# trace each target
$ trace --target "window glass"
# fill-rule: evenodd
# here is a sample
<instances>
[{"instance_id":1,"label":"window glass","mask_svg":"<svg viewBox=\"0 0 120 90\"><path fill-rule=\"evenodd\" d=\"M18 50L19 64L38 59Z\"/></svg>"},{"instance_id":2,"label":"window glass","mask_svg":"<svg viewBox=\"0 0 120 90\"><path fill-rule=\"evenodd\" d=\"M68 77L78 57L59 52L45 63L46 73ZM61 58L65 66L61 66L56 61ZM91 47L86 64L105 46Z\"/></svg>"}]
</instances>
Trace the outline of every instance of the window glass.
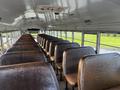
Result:
<instances>
[{"instance_id":1,"label":"window glass","mask_svg":"<svg viewBox=\"0 0 120 90\"><path fill-rule=\"evenodd\" d=\"M102 33L101 36L101 46L100 53L107 53L112 52L116 52L120 53L120 34L112 34L108 33L110 34L106 33Z\"/></svg>"},{"instance_id":2,"label":"window glass","mask_svg":"<svg viewBox=\"0 0 120 90\"><path fill-rule=\"evenodd\" d=\"M85 39L84 46L90 46L94 48L96 47L96 34L85 34Z\"/></svg>"}]
</instances>

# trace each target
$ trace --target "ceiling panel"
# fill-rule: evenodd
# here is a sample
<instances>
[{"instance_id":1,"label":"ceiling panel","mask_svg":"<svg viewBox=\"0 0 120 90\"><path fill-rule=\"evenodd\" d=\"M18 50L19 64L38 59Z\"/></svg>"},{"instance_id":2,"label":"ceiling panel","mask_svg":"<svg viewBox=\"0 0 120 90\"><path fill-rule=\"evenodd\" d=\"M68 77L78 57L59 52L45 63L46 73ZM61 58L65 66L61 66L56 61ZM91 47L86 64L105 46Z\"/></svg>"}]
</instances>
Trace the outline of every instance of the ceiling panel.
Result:
<instances>
[{"instance_id":1,"label":"ceiling panel","mask_svg":"<svg viewBox=\"0 0 120 90\"><path fill-rule=\"evenodd\" d=\"M15 18L22 14L25 10L25 5L23 0L0 0L0 17L2 18L2 22L11 23L14 21L14 17Z\"/></svg>"},{"instance_id":2,"label":"ceiling panel","mask_svg":"<svg viewBox=\"0 0 120 90\"><path fill-rule=\"evenodd\" d=\"M54 0L0 0L0 17L2 18L1 22L10 23L14 22L14 19L18 17L23 14L24 14L24 13L26 10L28 6L30 9L37 5L47 5L54 2L52 1Z\"/></svg>"}]
</instances>

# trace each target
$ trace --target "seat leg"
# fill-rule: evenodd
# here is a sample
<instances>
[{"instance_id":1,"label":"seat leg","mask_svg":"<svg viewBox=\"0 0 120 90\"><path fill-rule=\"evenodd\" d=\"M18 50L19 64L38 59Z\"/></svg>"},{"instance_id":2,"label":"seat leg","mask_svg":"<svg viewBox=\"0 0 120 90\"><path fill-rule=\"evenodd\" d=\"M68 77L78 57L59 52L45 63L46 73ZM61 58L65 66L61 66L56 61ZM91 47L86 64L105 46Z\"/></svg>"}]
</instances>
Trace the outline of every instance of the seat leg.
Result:
<instances>
[{"instance_id":1,"label":"seat leg","mask_svg":"<svg viewBox=\"0 0 120 90\"><path fill-rule=\"evenodd\" d=\"M72 86L72 90L74 90L74 86Z\"/></svg>"},{"instance_id":2,"label":"seat leg","mask_svg":"<svg viewBox=\"0 0 120 90\"><path fill-rule=\"evenodd\" d=\"M60 71L60 81L62 81L62 70L58 70Z\"/></svg>"},{"instance_id":3,"label":"seat leg","mask_svg":"<svg viewBox=\"0 0 120 90\"><path fill-rule=\"evenodd\" d=\"M56 75L59 75L58 70L56 67Z\"/></svg>"},{"instance_id":4,"label":"seat leg","mask_svg":"<svg viewBox=\"0 0 120 90\"><path fill-rule=\"evenodd\" d=\"M51 63L52 67L53 66L53 62L52 60ZM55 67L53 67L53 68L54 68Z\"/></svg>"},{"instance_id":5,"label":"seat leg","mask_svg":"<svg viewBox=\"0 0 120 90\"><path fill-rule=\"evenodd\" d=\"M54 70L56 67L55 66L55 62L53 60L53 66Z\"/></svg>"},{"instance_id":6,"label":"seat leg","mask_svg":"<svg viewBox=\"0 0 120 90\"><path fill-rule=\"evenodd\" d=\"M66 80L65 83L65 90L68 90L68 84Z\"/></svg>"}]
</instances>

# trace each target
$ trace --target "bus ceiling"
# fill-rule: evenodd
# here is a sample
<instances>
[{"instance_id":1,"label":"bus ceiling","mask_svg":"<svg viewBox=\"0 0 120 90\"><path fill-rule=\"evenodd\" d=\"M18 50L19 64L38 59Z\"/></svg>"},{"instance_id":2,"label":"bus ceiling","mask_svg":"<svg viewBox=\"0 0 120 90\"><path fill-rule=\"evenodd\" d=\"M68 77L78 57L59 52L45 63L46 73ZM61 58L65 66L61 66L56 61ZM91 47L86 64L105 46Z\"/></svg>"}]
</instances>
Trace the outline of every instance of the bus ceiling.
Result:
<instances>
[{"instance_id":1,"label":"bus ceiling","mask_svg":"<svg viewBox=\"0 0 120 90\"><path fill-rule=\"evenodd\" d=\"M78 32L76 31L93 32L105 32L120 33L120 0L11 0L13 1L5 0L0 0L0 27L2 27L0 30L4 31L10 28L13 28L13 30L19 29L22 30L34 27L37 28L41 29L42 28L45 30L54 30L69 31L73 31Z\"/></svg>"}]
</instances>

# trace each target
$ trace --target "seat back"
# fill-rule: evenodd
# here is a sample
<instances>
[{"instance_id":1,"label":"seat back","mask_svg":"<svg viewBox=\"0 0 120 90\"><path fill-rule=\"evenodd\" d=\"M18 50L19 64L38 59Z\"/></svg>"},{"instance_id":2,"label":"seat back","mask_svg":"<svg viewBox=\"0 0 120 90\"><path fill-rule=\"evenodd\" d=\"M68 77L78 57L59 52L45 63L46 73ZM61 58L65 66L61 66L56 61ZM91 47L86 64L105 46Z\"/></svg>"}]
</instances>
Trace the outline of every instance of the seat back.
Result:
<instances>
[{"instance_id":1,"label":"seat back","mask_svg":"<svg viewBox=\"0 0 120 90\"><path fill-rule=\"evenodd\" d=\"M0 90L59 90L59 87L58 82L56 78L55 74L50 64L35 62L37 63L30 63L24 64L5 66L0 66Z\"/></svg>"},{"instance_id":2,"label":"seat back","mask_svg":"<svg viewBox=\"0 0 120 90\"><path fill-rule=\"evenodd\" d=\"M30 37L25 37L21 36L17 41L18 42L35 42L34 38L32 36Z\"/></svg>"},{"instance_id":3,"label":"seat back","mask_svg":"<svg viewBox=\"0 0 120 90\"><path fill-rule=\"evenodd\" d=\"M46 46L46 41L54 38L51 36L45 36L43 39L43 46L42 44L43 48L44 50Z\"/></svg>"},{"instance_id":4,"label":"seat back","mask_svg":"<svg viewBox=\"0 0 120 90\"><path fill-rule=\"evenodd\" d=\"M8 52L4 54L17 54L30 53L41 53L39 51L31 50L29 51L14 51L16 52L12 51L14 52Z\"/></svg>"},{"instance_id":5,"label":"seat back","mask_svg":"<svg viewBox=\"0 0 120 90\"><path fill-rule=\"evenodd\" d=\"M26 52L22 53L13 53L15 54L11 53L13 54L9 53L5 54L1 56L0 61L0 65L5 65L18 64L22 63L35 62L37 61L42 62L46 62L47 60L44 54L42 53L27 53L29 52L25 53Z\"/></svg>"},{"instance_id":6,"label":"seat back","mask_svg":"<svg viewBox=\"0 0 120 90\"><path fill-rule=\"evenodd\" d=\"M79 48L74 48L66 49L63 54L63 63L62 61L63 71L64 75L71 73L77 73L78 71L78 65L80 58L81 58L88 55L95 55L95 50L91 47L77 47Z\"/></svg>"},{"instance_id":7,"label":"seat back","mask_svg":"<svg viewBox=\"0 0 120 90\"><path fill-rule=\"evenodd\" d=\"M49 53L50 57L53 56L54 56L55 46L55 45L65 43L71 43L69 41L65 40L60 40L56 41L51 41L50 44L49 49Z\"/></svg>"},{"instance_id":8,"label":"seat back","mask_svg":"<svg viewBox=\"0 0 120 90\"><path fill-rule=\"evenodd\" d=\"M116 53L111 53L109 54L104 54L89 56L86 57L81 59L79 64L79 68L78 81L79 90L105 90L118 87L119 85L120 87L120 55Z\"/></svg>"},{"instance_id":9,"label":"seat back","mask_svg":"<svg viewBox=\"0 0 120 90\"><path fill-rule=\"evenodd\" d=\"M105 90L120 90L120 84L119 86L108 89Z\"/></svg>"},{"instance_id":10,"label":"seat back","mask_svg":"<svg viewBox=\"0 0 120 90\"><path fill-rule=\"evenodd\" d=\"M18 47L22 48L33 47L38 48L40 47L36 44L38 43L21 43L17 44L17 43L12 46L14 47Z\"/></svg>"},{"instance_id":11,"label":"seat back","mask_svg":"<svg viewBox=\"0 0 120 90\"><path fill-rule=\"evenodd\" d=\"M32 44L33 46L37 46L37 43L35 42L15 42L17 43L13 44L13 46L22 45L28 45Z\"/></svg>"},{"instance_id":12,"label":"seat back","mask_svg":"<svg viewBox=\"0 0 120 90\"><path fill-rule=\"evenodd\" d=\"M55 47L55 53L54 51L55 60L56 65L58 63L62 63L63 55L63 53L66 49L75 47L79 47L81 46L77 43L59 43L61 44L57 44Z\"/></svg>"},{"instance_id":13,"label":"seat back","mask_svg":"<svg viewBox=\"0 0 120 90\"><path fill-rule=\"evenodd\" d=\"M54 41L58 41L60 39L56 38L54 38L46 40L46 44L45 48L46 52L49 52L50 42Z\"/></svg>"},{"instance_id":14,"label":"seat back","mask_svg":"<svg viewBox=\"0 0 120 90\"><path fill-rule=\"evenodd\" d=\"M35 47L31 45L26 45L28 46L24 45L26 46L18 45L20 46L14 46L11 48L7 50L7 52L11 52L22 51L29 51L33 50L38 51L42 51L41 48Z\"/></svg>"},{"instance_id":15,"label":"seat back","mask_svg":"<svg viewBox=\"0 0 120 90\"><path fill-rule=\"evenodd\" d=\"M37 42L41 44L40 45L42 44L42 37L46 35L44 34L38 34L37 37Z\"/></svg>"},{"instance_id":16,"label":"seat back","mask_svg":"<svg viewBox=\"0 0 120 90\"><path fill-rule=\"evenodd\" d=\"M29 34L25 34L23 35L18 39L14 45L17 44L17 45L20 44L33 43L35 43L36 45L36 43L33 37Z\"/></svg>"}]
</instances>

